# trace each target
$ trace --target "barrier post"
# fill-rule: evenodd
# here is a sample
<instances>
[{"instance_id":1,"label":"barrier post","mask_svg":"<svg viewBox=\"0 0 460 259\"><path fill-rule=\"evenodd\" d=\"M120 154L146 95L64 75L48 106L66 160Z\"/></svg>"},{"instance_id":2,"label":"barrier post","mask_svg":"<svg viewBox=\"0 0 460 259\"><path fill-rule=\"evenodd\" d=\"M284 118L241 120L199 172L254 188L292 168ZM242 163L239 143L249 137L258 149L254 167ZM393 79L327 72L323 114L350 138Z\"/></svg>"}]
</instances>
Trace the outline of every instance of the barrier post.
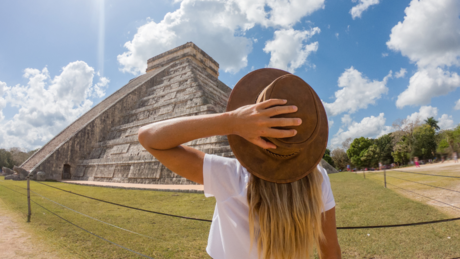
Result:
<instances>
[{"instance_id":1,"label":"barrier post","mask_svg":"<svg viewBox=\"0 0 460 259\"><path fill-rule=\"evenodd\" d=\"M385 188L387 188L386 181L386 171L384 168L384 184Z\"/></svg>"},{"instance_id":2,"label":"barrier post","mask_svg":"<svg viewBox=\"0 0 460 259\"><path fill-rule=\"evenodd\" d=\"M366 178L365 175L365 170L363 170L363 172L364 180Z\"/></svg>"},{"instance_id":3,"label":"barrier post","mask_svg":"<svg viewBox=\"0 0 460 259\"><path fill-rule=\"evenodd\" d=\"M30 178L28 174L27 179L27 193L28 205L28 209L27 222L30 222L31 215L31 211L30 196Z\"/></svg>"}]
</instances>

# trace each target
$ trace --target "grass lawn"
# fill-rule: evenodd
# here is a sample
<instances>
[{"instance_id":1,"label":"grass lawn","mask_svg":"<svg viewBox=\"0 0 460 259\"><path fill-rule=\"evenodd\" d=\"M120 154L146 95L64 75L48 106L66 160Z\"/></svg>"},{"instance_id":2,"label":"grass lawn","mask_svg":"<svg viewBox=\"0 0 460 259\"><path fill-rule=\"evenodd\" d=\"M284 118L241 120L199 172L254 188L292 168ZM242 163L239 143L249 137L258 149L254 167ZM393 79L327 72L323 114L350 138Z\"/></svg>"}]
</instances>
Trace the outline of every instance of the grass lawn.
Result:
<instances>
[{"instance_id":1,"label":"grass lawn","mask_svg":"<svg viewBox=\"0 0 460 259\"><path fill-rule=\"evenodd\" d=\"M210 223L174 218L127 209L91 200L31 182L31 190L73 209L106 222L140 233L149 237L139 236L98 222L61 207L36 195L32 195L32 199L66 219L93 232L109 240L154 258L210 258L205 251ZM339 173L330 176L336 202L337 226L350 226L390 224L424 221L448 218L448 216L429 206L407 198L389 189L384 189L382 182L351 173ZM450 258L460 256L460 222L448 222L429 225L383 229L355 230L338 230L339 240L344 258ZM75 185L56 182L45 182L50 185L89 196L140 208L197 218L212 219L215 202L213 198L206 199L203 194L197 194L118 189ZM58 246L82 258L142 258L97 238L67 223L32 203L32 220L29 226L42 237L44 242ZM0 198L11 211L23 219L27 212L26 197L3 187L4 186L25 194L26 181L5 181L0 177Z\"/></svg>"}]
</instances>

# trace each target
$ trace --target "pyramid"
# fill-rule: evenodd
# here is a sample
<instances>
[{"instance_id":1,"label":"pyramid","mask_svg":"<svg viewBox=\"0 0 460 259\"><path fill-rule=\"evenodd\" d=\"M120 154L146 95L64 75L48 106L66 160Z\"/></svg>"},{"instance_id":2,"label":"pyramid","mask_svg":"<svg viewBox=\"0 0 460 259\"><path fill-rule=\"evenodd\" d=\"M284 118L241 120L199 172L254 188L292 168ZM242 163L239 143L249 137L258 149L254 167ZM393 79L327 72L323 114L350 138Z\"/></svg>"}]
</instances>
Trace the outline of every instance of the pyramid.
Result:
<instances>
[{"instance_id":1,"label":"pyramid","mask_svg":"<svg viewBox=\"0 0 460 259\"><path fill-rule=\"evenodd\" d=\"M192 184L194 183L170 171L141 146L137 138L138 129L144 125L172 118L224 112L231 89L218 79L219 64L194 44L190 42L148 60L146 73L134 79L87 112L61 132L20 166L33 174L44 171L46 179L64 180L68 179L113 182L160 184ZM214 136L183 143L207 153L228 157L234 157L226 136Z\"/></svg>"},{"instance_id":2,"label":"pyramid","mask_svg":"<svg viewBox=\"0 0 460 259\"><path fill-rule=\"evenodd\" d=\"M182 45L148 60L146 73L134 79L88 111L52 139L20 166L31 174L36 180L37 174L42 178L56 180L82 180L112 182L156 184L196 184L170 171L140 145L137 136L138 129L147 124L178 117L217 113L225 112L231 89L218 79L219 64L192 42ZM197 139L184 144L208 153L228 157L234 157L226 136L212 136L212 137ZM330 174L335 170L323 160L323 165Z\"/></svg>"}]
</instances>

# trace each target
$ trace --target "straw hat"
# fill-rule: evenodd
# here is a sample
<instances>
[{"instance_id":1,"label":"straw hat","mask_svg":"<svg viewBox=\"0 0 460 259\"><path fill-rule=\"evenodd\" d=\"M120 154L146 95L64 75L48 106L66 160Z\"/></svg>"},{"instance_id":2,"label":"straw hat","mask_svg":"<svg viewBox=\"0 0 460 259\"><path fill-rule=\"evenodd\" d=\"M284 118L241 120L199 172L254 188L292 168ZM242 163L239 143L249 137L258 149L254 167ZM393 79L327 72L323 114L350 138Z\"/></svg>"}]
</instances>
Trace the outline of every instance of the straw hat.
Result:
<instances>
[{"instance_id":1,"label":"straw hat","mask_svg":"<svg viewBox=\"0 0 460 259\"><path fill-rule=\"evenodd\" d=\"M294 105L298 107L297 112L277 115L273 118L302 118L302 124L298 126L280 127L278 129L297 129L297 134L292 137L278 139L265 137L263 138L275 144L278 148L268 150L258 146L237 135L228 135L229 144L235 156L244 167L251 173L264 180L277 183L288 183L296 181L310 174L321 160L326 149L328 138L328 123L326 113L321 101L311 86L299 77L282 70L267 68L253 71L240 79L231 92L226 111L231 111L243 106L262 102L269 99L287 99L286 105Z\"/></svg>"}]
</instances>

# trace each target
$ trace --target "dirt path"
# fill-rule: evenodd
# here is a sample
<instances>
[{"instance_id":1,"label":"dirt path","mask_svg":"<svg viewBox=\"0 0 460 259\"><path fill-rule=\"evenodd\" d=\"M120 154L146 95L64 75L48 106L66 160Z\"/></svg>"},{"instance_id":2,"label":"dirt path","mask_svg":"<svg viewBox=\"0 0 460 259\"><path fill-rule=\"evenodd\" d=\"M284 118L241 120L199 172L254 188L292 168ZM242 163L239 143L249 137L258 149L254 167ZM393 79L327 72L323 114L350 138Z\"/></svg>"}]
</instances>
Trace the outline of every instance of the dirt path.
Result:
<instances>
[{"instance_id":1,"label":"dirt path","mask_svg":"<svg viewBox=\"0 0 460 259\"><path fill-rule=\"evenodd\" d=\"M0 258L5 259L20 259L27 258L46 259L63 258L52 250L39 242L39 240L34 240L31 232L25 224L21 218L9 211L7 209L4 203L0 199Z\"/></svg>"},{"instance_id":2,"label":"dirt path","mask_svg":"<svg viewBox=\"0 0 460 259\"><path fill-rule=\"evenodd\" d=\"M421 190L416 190L415 192L434 199L444 202L445 204L441 203L422 197L418 195L396 189L394 190L405 196L417 201L430 205L447 214L456 217L460 217L460 210L447 205L450 204L460 208L460 193L441 189L431 188ZM421 165L420 169L414 166L398 169L396 170L433 174L446 175L447 171L451 175L460 176L460 163L455 163L452 161L446 161L443 163ZM452 190L460 191L460 179L452 179L448 185L441 186ZM434 182L421 181L433 185L438 185L435 180Z\"/></svg>"}]
</instances>

